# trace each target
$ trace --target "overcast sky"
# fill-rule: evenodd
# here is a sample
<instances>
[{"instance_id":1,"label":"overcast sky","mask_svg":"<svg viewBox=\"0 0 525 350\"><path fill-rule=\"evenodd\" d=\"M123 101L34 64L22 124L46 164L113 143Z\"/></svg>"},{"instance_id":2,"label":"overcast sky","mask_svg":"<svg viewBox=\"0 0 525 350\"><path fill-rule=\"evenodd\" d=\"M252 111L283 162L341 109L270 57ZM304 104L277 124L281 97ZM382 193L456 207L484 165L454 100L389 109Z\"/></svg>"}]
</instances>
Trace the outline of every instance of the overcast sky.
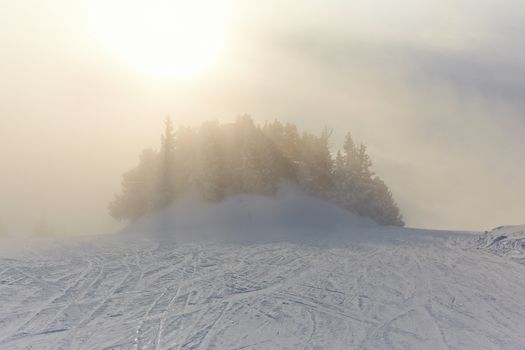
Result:
<instances>
[{"instance_id":1,"label":"overcast sky","mask_svg":"<svg viewBox=\"0 0 525 350\"><path fill-rule=\"evenodd\" d=\"M409 226L482 231L499 225L525 223L525 44L525 2L517 0L392 0L230 1L228 8L228 27L223 46L211 70L189 79L162 79L146 76L123 62L101 43L100 36L92 27L92 13L104 13L104 2L63 0L0 0L0 218L10 233L29 232L37 219L44 214L60 233L105 233L119 227L107 214L107 205L120 186L121 174L136 164L141 149L158 146L163 117L169 113L177 124L195 125L206 119L232 120L239 114L248 113L260 121L276 119L293 122L310 131L320 131L325 125L334 129L333 149L339 147L346 130L368 145L376 171L392 189Z\"/></svg>"}]
</instances>

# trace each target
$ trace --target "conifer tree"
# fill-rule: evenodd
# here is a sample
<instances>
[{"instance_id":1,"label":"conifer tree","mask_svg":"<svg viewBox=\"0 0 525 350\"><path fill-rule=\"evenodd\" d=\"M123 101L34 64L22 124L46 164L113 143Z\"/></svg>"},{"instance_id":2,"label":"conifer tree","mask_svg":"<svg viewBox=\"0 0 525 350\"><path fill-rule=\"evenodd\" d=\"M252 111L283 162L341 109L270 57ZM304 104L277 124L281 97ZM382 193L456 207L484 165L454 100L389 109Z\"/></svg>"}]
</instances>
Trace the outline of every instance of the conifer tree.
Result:
<instances>
[{"instance_id":1,"label":"conifer tree","mask_svg":"<svg viewBox=\"0 0 525 350\"><path fill-rule=\"evenodd\" d=\"M343 147L344 153L342 156L339 152L336 158L336 166L334 172L334 185L331 198L338 204L352 212L362 216L368 217L381 224L403 226L404 224L398 208L394 201L390 192L385 184L371 169L372 163L367 153L366 146L362 144L356 146L350 133L347 133Z\"/></svg>"},{"instance_id":2,"label":"conifer tree","mask_svg":"<svg viewBox=\"0 0 525 350\"><path fill-rule=\"evenodd\" d=\"M280 121L276 120L272 122L264 125L263 132L266 139L265 142L271 150L272 158L277 168L275 170L279 175L279 177L295 181L297 178L298 165L300 157L300 137L295 125L288 123L284 126Z\"/></svg>"},{"instance_id":3,"label":"conifer tree","mask_svg":"<svg viewBox=\"0 0 525 350\"><path fill-rule=\"evenodd\" d=\"M398 207L393 198L392 194L384 182L377 176L373 179L373 200L369 200L368 216L378 223L384 225L404 226L404 222Z\"/></svg>"},{"instance_id":4,"label":"conifer tree","mask_svg":"<svg viewBox=\"0 0 525 350\"><path fill-rule=\"evenodd\" d=\"M356 145L349 132L346 136L342 150L331 156L329 140L331 133L327 128L319 136L305 132L300 136L294 124L276 121L260 126L245 114L229 125L216 122L207 122L198 128L179 128L175 134L170 117L166 118L159 152L151 151L142 152L138 166L124 174L121 192L110 205L110 214L116 218L133 220L149 212L171 204L182 191L197 191L206 201L221 201L225 196L241 193L273 195L282 180L297 182L301 188L312 195L328 200L356 214L368 217L382 224L403 225L402 217L389 189L385 184L372 170L372 164L365 145Z\"/></svg>"},{"instance_id":5,"label":"conifer tree","mask_svg":"<svg viewBox=\"0 0 525 350\"><path fill-rule=\"evenodd\" d=\"M199 138L197 130L187 127L179 127L176 133L177 143L174 154L173 164L173 168L175 172L174 181L174 187L177 195L181 192L194 190L197 184L198 170L199 163L196 158L200 151Z\"/></svg>"},{"instance_id":6,"label":"conifer tree","mask_svg":"<svg viewBox=\"0 0 525 350\"><path fill-rule=\"evenodd\" d=\"M225 167L225 159L222 145L220 141L219 126L218 122L206 122L200 129L201 138L199 160L200 164L199 168L198 185L200 189L202 197L207 200L216 202L222 200L225 194L227 181Z\"/></svg>"},{"instance_id":7,"label":"conifer tree","mask_svg":"<svg viewBox=\"0 0 525 350\"><path fill-rule=\"evenodd\" d=\"M319 136L320 137L304 132L301 141L301 147L299 165L299 173L300 181L306 191L313 195L323 198L327 198L332 184L332 173L333 163L328 144L330 133L327 129Z\"/></svg>"},{"instance_id":8,"label":"conifer tree","mask_svg":"<svg viewBox=\"0 0 525 350\"><path fill-rule=\"evenodd\" d=\"M299 160L300 148L300 135L295 124L287 123L284 127L283 132L284 144L283 148L286 157L295 163Z\"/></svg>"},{"instance_id":9,"label":"conifer tree","mask_svg":"<svg viewBox=\"0 0 525 350\"><path fill-rule=\"evenodd\" d=\"M124 220L126 219L135 220L155 208L154 197L156 190L157 182L158 156L157 152L150 150L143 150L141 154L139 163L135 168L130 170L123 175L122 186L122 192L116 195L114 200L110 203L109 208L111 216L118 220Z\"/></svg>"},{"instance_id":10,"label":"conifer tree","mask_svg":"<svg viewBox=\"0 0 525 350\"><path fill-rule=\"evenodd\" d=\"M176 144L176 140L172 122L170 116L166 116L165 121L165 126L163 135L161 137L161 144L159 156L158 186L155 201L155 206L159 208L167 206L174 200L175 194L175 182L174 155Z\"/></svg>"}]
</instances>

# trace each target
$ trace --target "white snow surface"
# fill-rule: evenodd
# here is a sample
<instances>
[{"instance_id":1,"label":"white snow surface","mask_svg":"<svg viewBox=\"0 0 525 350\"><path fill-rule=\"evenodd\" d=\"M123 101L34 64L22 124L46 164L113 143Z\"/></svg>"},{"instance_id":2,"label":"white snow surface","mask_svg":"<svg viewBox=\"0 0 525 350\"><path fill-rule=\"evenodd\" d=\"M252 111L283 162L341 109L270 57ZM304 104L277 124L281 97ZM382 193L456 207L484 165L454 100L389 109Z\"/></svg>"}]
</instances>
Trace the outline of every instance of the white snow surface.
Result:
<instances>
[{"instance_id":1,"label":"white snow surface","mask_svg":"<svg viewBox=\"0 0 525 350\"><path fill-rule=\"evenodd\" d=\"M204 240L242 242L278 241L289 240L304 242L313 240L323 242L327 237L318 234L330 235L330 241L342 233L347 238L347 227L368 229L379 227L370 220L352 214L345 210L320 199L315 198L304 193L291 184L284 184L279 189L275 196L263 196L243 194L229 197L218 203L204 203L195 196L189 195L168 208L143 218L126 228L123 233L142 236L146 233L183 241ZM355 238L360 236L356 233Z\"/></svg>"},{"instance_id":2,"label":"white snow surface","mask_svg":"<svg viewBox=\"0 0 525 350\"><path fill-rule=\"evenodd\" d=\"M525 225L521 225L519 226L502 226L484 234L483 236L479 238L479 245L481 249L487 250L495 254L509 258L521 263L525 265Z\"/></svg>"},{"instance_id":3,"label":"white snow surface","mask_svg":"<svg viewBox=\"0 0 525 350\"><path fill-rule=\"evenodd\" d=\"M502 232L479 234L381 227L298 192L292 188L283 188L275 198L237 196L218 204L206 205L191 200L139 221L117 235L63 240L36 240L30 243L0 240L0 349L485 349L525 349L525 266L512 256L490 248L508 238L495 240ZM506 228L505 235L510 236L510 231L518 237L520 230Z\"/></svg>"}]
</instances>

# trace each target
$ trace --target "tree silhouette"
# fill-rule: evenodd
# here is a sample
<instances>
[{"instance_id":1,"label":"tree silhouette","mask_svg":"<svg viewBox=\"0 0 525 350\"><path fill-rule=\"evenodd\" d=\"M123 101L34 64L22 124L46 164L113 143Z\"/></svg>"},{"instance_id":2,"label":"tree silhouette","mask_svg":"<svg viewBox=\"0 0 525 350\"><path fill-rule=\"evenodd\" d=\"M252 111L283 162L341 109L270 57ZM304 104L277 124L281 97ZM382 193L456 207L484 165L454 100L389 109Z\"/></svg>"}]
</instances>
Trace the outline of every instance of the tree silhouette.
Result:
<instances>
[{"instance_id":1,"label":"tree silhouette","mask_svg":"<svg viewBox=\"0 0 525 350\"><path fill-rule=\"evenodd\" d=\"M166 117L159 151L147 150L142 153L138 166L123 175L122 191L110 205L110 214L119 220L126 219L134 220L149 212L169 205L185 192L197 192L204 200L216 202L227 196L239 193L273 195L282 181L296 182L305 192L331 202L359 215L366 216L384 225L404 225L399 210L387 186L371 169L372 164L365 145L356 145L349 132L346 136L342 150L336 152L335 157L330 151L331 130L326 129L319 135L304 132L301 136L295 124L283 124L276 120L263 126L257 125L248 115L237 117L235 123L221 124L216 121L206 122L197 128L179 128L175 133L170 116Z\"/></svg>"}]
</instances>

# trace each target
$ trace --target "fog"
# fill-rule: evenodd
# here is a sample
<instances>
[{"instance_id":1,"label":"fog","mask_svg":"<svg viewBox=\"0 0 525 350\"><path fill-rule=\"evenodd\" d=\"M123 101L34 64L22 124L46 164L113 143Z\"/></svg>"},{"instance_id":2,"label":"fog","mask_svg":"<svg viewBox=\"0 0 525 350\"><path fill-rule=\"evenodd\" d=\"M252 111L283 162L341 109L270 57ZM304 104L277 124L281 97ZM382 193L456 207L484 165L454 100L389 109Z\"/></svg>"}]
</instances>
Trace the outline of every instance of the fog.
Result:
<instances>
[{"instance_id":1,"label":"fog","mask_svg":"<svg viewBox=\"0 0 525 350\"><path fill-rule=\"evenodd\" d=\"M136 164L141 149L158 146L164 116L169 113L177 125L195 125L207 119L233 120L239 114L250 113L256 121L279 119L296 123L305 130L318 132L325 126L333 128L333 148L339 147L347 130L368 145L375 169L388 184L400 206L408 226L445 229L484 230L495 226L525 223L525 99L525 48L521 45L524 26L525 3L517 0L448 1L380 0L348 2L338 1L230 1L225 44L211 69L190 78L166 79L148 76L125 63L102 44L87 13L106 10L102 1L4 1L0 19L0 220L11 235L27 235L40 217L45 216L59 234L109 233L123 226L110 218L106 207L120 187L121 174Z\"/></svg>"}]
</instances>

